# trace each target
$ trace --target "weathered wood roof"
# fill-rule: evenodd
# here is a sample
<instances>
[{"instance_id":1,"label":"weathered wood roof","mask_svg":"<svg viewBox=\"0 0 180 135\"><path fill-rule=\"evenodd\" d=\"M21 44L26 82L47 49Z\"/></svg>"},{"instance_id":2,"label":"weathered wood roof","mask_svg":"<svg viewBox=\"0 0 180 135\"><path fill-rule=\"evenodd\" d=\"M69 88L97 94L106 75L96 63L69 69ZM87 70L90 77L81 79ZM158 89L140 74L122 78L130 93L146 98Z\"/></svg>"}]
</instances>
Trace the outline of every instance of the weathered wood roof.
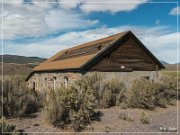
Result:
<instances>
[{"instance_id":1,"label":"weathered wood roof","mask_svg":"<svg viewBox=\"0 0 180 135\"><path fill-rule=\"evenodd\" d=\"M80 45L67 49L61 51L47 60L36 67L32 70L35 71L59 70L72 69L76 69L81 67L82 66L101 52L115 41L120 38L124 36L127 32L123 32L118 34L104 38L90 42Z\"/></svg>"},{"instance_id":2,"label":"weathered wood roof","mask_svg":"<svg viewBox=\"0 0 180 135\"><path fill-rule=\"evenodd\" d=\"M120 33L104 38L90 42L67 49L61 51L44 62L40 64L36 67L34 68L32 73L30 74L33 74L33 72L49 72L58 71L62 71L85 72L89 70L92 66L96 64L103 59L103 57L110 53L119 46L120 46L124 43L130 38L134 40L143 50L154 62L158 66L158 70L159 69L165 68L164 67L156 57L146 48L143 44L131 31L126 31L128 32L124 32Z\"/></svg>"}]
</instances>

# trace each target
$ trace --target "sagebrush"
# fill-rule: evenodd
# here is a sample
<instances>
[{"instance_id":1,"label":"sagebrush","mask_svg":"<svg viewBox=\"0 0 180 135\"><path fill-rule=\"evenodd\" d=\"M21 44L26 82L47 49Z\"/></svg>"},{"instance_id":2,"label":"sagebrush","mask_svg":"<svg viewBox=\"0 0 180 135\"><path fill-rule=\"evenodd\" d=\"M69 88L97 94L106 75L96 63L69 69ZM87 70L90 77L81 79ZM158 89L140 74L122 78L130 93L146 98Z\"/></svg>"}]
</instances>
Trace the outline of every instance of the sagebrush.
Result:
<instances>
[{"instance_id":1,"label":"sagebrush","mask_svg":"<svg viewBox=\"0 0 180 135\"><path fill-rule=\"evenodd\" d=\"M149 124L150 122L148 116L143 112L141 112L140 117L140 122L143 124Z\"/></svg>"},{"instance_id":2,"label":"sagebrush","mask_svg":"<svg viewBox=\"0 0 180 135\"><path fill-rule=\"evenodd\" d=\"M118 78L114 78L110 79L106 78L104 74L92 73L90 75L86 75L80 80L92 90L96 100L96 107L99 108L107 108L113 106L120 105L123 101L124 103L126 87L125 86L122 81L121 82Z\"/></svg>"},{"instance_id":3,"label":"sagebrush","mask_svg":"<svg viewBox=\"0 0 180 135\"><path fill-rule=\"evenodd\" d=\"M11 135L19 135L19 133L17 133L16 128L16 126L14 125L8 124L6 123L2 120L0 120L0 132L1 130L0 134L4 135L2 134Z\"/></svg>"},{"instance_id":4,"label":"sagebrush","mask_svg":"<svg viewBox=\"0 0 180 135\"><path fill-rule=\"evenodd\" d=\"M44 107L44 111L46 118L47 121L52 124L58 127L64 127L67 125L71 125L71 126L75 131L79 131L86 127L86 125L90 124L91 122L91 118L95 112L94 110L95 106L95 98L92 91L83 81L79 80L74 85L67 89L68 88L63 88L53 91L51 90L46 98Z\"/></svg>"},{"instance_id":5,"label":"sagebrush","mask_svg":"<svg viewBox=\"0 0 180 135\"><path fill-rule=\"evenodd\" d=\"M1 105L1 114L3 112L3 116L8 117L21 117L31 113L37 112L40 107L40 101L41 99L39 95L41 94L27 88L26 86L26 82L22 80L19 76L13 76L3 79L3 80L1 84L3 84L3 91L0 92L1 99L3 96L3 110Z\"/></svg>"},{"instance_id":6,"label":"sagebrush","mask_svg":"<svg viewBox=\"0 0 180 135\"><path fill-rule=\"evenodd\" d=\"M155 109L153 108L157 106L162 107L166 107L166 105L171 104L173 104L173 102L177 97L177 80L176 82L174 78L163 78L156 82L149 80L141 78L142 79L138 79L133 82L131 87L129 91L126 94L126 105L129 107L135 108L150 109Z\"/></svg>"}]
</instances>

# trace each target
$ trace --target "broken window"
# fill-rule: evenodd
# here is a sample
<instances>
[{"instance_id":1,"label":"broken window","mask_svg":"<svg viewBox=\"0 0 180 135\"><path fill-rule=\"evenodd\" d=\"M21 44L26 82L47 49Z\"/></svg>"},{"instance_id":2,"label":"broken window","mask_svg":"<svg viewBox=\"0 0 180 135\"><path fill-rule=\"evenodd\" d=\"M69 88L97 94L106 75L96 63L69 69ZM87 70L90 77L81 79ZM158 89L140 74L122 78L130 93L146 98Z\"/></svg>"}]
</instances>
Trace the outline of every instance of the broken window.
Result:
<instances>
[{"instance_id":1,"label":"broken window","mask_svg":"<svg viewBox=\"0 0 180 135\"><path fill-rule=\"evenodd\" d=\"M35 85L36 85L34 81L33 83L33 87L32 87L35 92Z\"/></svg>"},{"instance_id":2,"label":"broken window","mask_svg":"<svg viewBox=\"0 0 180 135\"><path fill-rule=\"evenodd\" d=\"M150 77L148 76L144 76L141 78L148 80L150 80Z\"/></svg>"},{"instance_id":3,"label":"broken window","mask_svg":"<svg viewBox=\"0 0 180 135\"><path fill-rule=\"evenodd\" d=\"M102 46L100 44L98 47L98 50L101 50Z\"/></svg>"},{"instance_id":4,"label":"broken window","mask_svg":"<svg viewBox=\"0 0 180 135\"><path fill-rule=\"evenodd\" d=\"M45 86L47 86L47 78L45 78Z\"/></svg>"}]
</instances>

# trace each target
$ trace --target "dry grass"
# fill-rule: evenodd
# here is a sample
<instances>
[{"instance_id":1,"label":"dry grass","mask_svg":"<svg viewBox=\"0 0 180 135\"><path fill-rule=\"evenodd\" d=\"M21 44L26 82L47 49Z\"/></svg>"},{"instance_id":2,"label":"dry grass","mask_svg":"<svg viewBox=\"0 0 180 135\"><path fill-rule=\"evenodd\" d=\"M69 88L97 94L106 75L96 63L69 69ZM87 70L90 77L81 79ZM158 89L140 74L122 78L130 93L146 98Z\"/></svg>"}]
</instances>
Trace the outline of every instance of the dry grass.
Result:
<instances>
[{"instance_id":1,"label":"dry grass","mask_svg":"<svg viewBox=\"0 0 180 135\"><path fill-rule=\"evenodd\" d=\"M23 75L27 77L30 73L33 67L31 65L25 64L17 64L3 63L3 74L6 75ZM2 63L0 63L0 70L2 70Z\"/></svg>"},{"instance_id":2,"label":"dry grass","mask_svg":"<svg viewBox=\"0 0 180 135\"><path fill-rule=\"evenodd\" d=\"M3 110L1 105L1 112L3 111L3 116L8 117L21 117L31 113L36 112L39 108L40 104L39 100L38 93L27 88L25 82L18 76L14 76L12 77L8 77L4 78L1 84L1 86L3 82L3 95L1 90L0 94L1 99L2 97L3 96Z\"/></svg>"},{"instance_id":3,"label":"dry grass","mask_svg":"<svg viewBox=\"0 0 180 135\"><path fill-rule=\"evenodd\" d=\"M173 71L166 70L162 70L160 73L163 75L171 77L180 77L180 72L175 70L174 71L172 70Z\"/></svg>"}]
</instances>

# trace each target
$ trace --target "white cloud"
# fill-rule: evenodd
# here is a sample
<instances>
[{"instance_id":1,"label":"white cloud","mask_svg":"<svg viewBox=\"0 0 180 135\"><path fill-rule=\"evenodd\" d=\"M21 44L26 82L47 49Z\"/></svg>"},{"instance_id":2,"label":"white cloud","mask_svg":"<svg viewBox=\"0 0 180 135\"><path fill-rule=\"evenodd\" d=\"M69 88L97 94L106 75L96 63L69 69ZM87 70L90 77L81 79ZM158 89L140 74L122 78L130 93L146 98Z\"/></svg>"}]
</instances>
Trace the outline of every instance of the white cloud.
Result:
<instances>
[{"instance_id":1,"label":"white cloud","mask_svg":"<svg viewBox=\"0 0 180 135\"><path fill-rule=\"evenodd\" d=\"M176 15L174 16L180 15L180 7L176 7L172 9L169 13L171 15Z\"/></svg>"},{"instance_id":2,"label":"white cloud","mask_svg":"<svg viewBox=\"0 0 180 135\"><path fill-rule=\"evenodd\" d=\"M4 39L12 39L18 37L33 37L44 36L51 33L60 32L71 29L80 29L90 27L96 25L98 22L98 20L87 20L85 15L76 12L70 11L66 11L62 9L58 8L52 8L52 4L44 4L46 3L39 4L35 3L34 5L18 3L5 3L4 5L3 16L3 31ZM2 22L2 21L0 21L0 26ZM0 16L2 16L1 12Z\"/></svg>"},{"instance_id":3,"label":"white cloud","mask_svg":"<svg viewBox=\"0 0 180 135\"><path fill-rule=\"evenodd\" d=\"M3 5L4 5L3 12L3 18L0 19L3 20L3 38L6 40L14 39L20 37L33 37L46 36L47 34L51 34L68 30L87 28L94 26L98 23L98 20L88 20L86 15L83 13L98 12L109 12L114 13L122 11L130 11L135 9L141 4L147 1L147 0L119 0L120 1L115 0L109 1L111 2L103 3L106 1L100 0L73 0L75 1L69 0L32 0L32 4L23 4L23 0L6 0ZM78 8L83 12L78 12L73 8ZM0 10L0 16L2 16L2 12ZM123 3L116 3L114 2L125 2ZM2 21L0 21L0 25L2 25ZM94 2L101 2L99 3L92 3ZM5 2L10 2L6 4Z\"/></svg>"},{"instance_id":4,"label":"white cloud","mask_svg":"<svg viewBox=\"0 0 180 135\"><path fill-rule=\"evenodd\" d=\"M135 9L140 5L148 1L149 0L113 0L109 1L99 0L74 0L72 3L72 0L60 0L61 6L62 7L66 9L78 8L82 11L86 13L97 12L109 12L114 13L124 11L131 11Z\"/></svg>"},{"instance_id":5,"label":"white cloud","mask_svg":"<svg viewBox=\"0 0 180 135\"><path fill-rule=\"evenodd\" d=\"M70 0L59 0L60 4L61 7L68 10L70 9L77 8L79 5L80 7L80 3L81 4L85 1L87 0L72 0L74 1Z\"/></svg>"},{"instance_id":6,"label":"white cloud","mask_svg":"<svg viewBox=\"0 0 180 135\"><path fill-rule=\"evenodd\" d=\"M70 9L79 7L82 11L89 12L108 11L113 12L126 11L130 11L137 8L137 6L148 1L149 0L113 0L109 1L99 0L32 0L32 3L36 4L40 6L47 6L43 4L46 3L51 3L58 4L65 9ZM6 2L16 2L20 3L24 0L6 0ZM98 9L95 8L97 7ZM106 3L108 4L105 4ZM117 4L118 3L120 4ZM117 5L119 6L116 6Z\"/></svg>"},{"instance_id":7,"label":"white cloud","mask_svg":"<svg viewBox=\"0 0 180 135\"><path fill-rule=\"evenodd\" d=\"M140 5L148 1L149 0L113 0L109 1L99 0L32 0L32 3L38 6L42 7L46 7L47 5L47 3L54 3L54 5L56 4L63 8L67 10L71 9L78 8L84 12L86 13L95 12L109 12L114 13L122 11L131 11L135 9ZM6 2L16 2L20 3L24 0L6 0Z\"/></svg>"},{"instance_id":8,"label":"white cloud","mask_svg":"<svg viewBox=\"0 0 180 135\"><path fill-rule=\"evenodd\" d=\"M150 50L158 59L166 61L170 63L176 63L177 61L177 43L176 45L177 33L180 38L180 33L172 32L169 28L163 27L150 27L152 28L147 27L127 26L120 26L122 27L118 27L108 28L104 27L96 29L83 31L79 32L70 32L53 39L50 39L45 41L29 44L20 45L16 44L10 44L4 45L4 53L16 54L20 55L31 56L36 56L45 57L47 58L53 55L63 49L71 47L80 44L107 36L131 29L135 34Z\"/></svg>"},{"instance_id":9,"label":"white cloud","mask_svg":"<svg viewBox=\"0 0 180 135\"><path fill-rule=\"evenodd\" d=\"M162 60L166 61L170 63L177 63L177 46L178 48L177 42L177 38L180 38L180 32L176 33L175 31L174 33L170 33L157 36L158 35L151 35L150 37L142 39L144 42L153 53L157 56L158 56L159 59Z\"/></svg>"},{"instance_id":10,"label":"white cloud","mask_svg":"<svg viewBox=\"0 0 180 135\"><path fill-rule=\"evenodd\" d=\"M4 3L8 2L13 3L22 3L24 1L22 0L0 0Z\"/></svg>"},{"instance_id":11,"label":"white cloud","mask_svg":"<svg viewBox=\"0 0 180 135\"><path fill-rule=\"evenodd\" d=\"M95 12L109 12L114 13L122 11L127 11L125 12L131 11L135 9L141 4L147 1L148 0L123 0L119 1L115 0L112 0L108 3L101 3L105 1L101 0L93 0L94 2L102 2L98 4L99 3L89 3L87 2L93 1L91 0L86 0L80 7L81 10L86 13ZM121 3L115 3L117 2L123 2Z\"/></svg>"}]
</instances>

